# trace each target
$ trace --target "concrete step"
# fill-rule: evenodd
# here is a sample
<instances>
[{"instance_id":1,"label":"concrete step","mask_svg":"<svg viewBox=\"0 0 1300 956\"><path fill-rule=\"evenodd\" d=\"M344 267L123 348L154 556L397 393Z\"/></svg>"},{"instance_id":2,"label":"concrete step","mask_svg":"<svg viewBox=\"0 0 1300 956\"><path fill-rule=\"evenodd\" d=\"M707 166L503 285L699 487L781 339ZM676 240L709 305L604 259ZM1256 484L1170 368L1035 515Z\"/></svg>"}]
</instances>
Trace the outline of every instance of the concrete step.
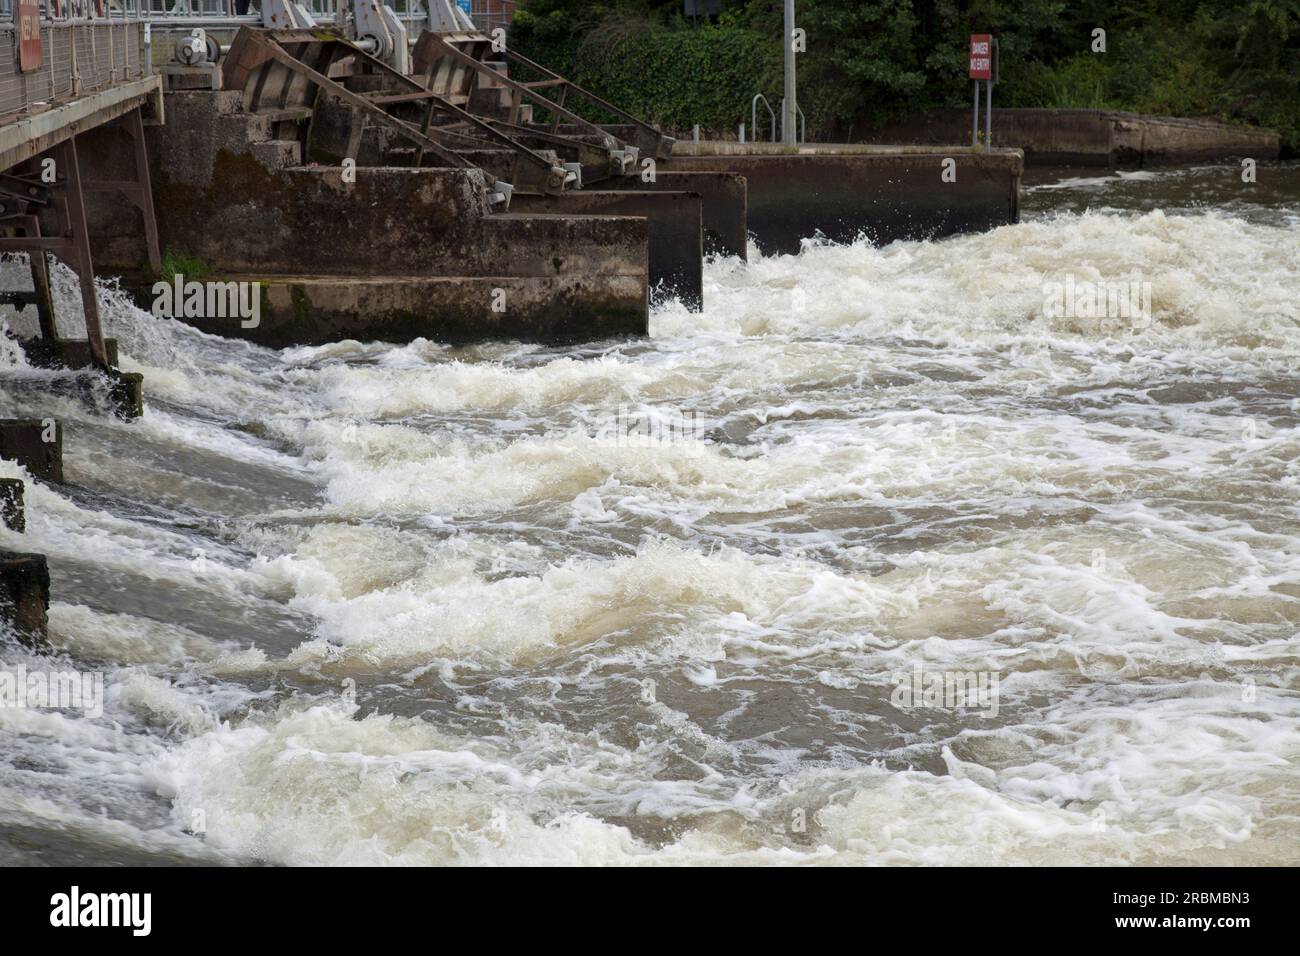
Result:
<instances>
[{"instance_id":1,"label":"concrete step","mask_svg":"<svg viewBox=\"0 0 1300 956\"><path fill-rule=\"evenodd\" d=\"M611 188L630 190L692 192L701 196L704 234L704 250L706 255L734 256L743 260L747 258L748 231L747 222L747 182L744 176L727 172L670 172L660 170L652 182L635 175L619 178Z\"/></svg>"},{"instance_id":2,"label":"concrete step","mask_svg":"<svg viewBox=\"0 0 1300 956\"><path fill-rule=\"evenodd\" d=\"M277 348L298 345L316 345L345 340L408 342L419 337L451 344L501 338L553 342L587 341L647 334L648 296L645 271L635 270L628 273L536 276L256 276L222 275L221 281L260 281L262 286L257 326L248 328L229 320L184 319L207 332L246 339Z\"/></svg>"},{"instance_id":3,"label":"concrete step","mask_svg":"<svg viewBox=\"0 0 1300 956\"><path fill-rule=\"evenodd\" d=\"M648 220L648 251L649 283L655 297L676 297L691 311L700 311L703 307L703 240L702 203L699 193L685 192L585 188L558 196L515 196L511 208L518 213L568 215L610 215L644 217Z\"/></svg>"},{"instance_id":4,"label":"concrete step","mask_svg":"<svg viewBox=\"0 0 1300 956\"><path fill-rule=\"evenodd\" d=\"M275 121L268 116L256 113L236 113L234 114L219 114L214 117L224 136L236 142L241 138L245 143L250 144L274 138Z\"/></svg>"}]
</instances>

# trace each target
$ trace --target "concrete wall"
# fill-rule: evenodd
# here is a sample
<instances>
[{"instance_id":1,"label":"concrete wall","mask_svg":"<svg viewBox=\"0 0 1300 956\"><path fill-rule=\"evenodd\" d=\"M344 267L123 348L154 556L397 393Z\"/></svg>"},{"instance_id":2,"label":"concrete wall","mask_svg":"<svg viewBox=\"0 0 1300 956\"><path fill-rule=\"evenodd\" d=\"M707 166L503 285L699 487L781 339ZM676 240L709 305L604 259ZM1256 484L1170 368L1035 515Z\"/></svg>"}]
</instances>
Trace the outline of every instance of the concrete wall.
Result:
<instances>
[{"instance_id":1,"label":"concrete wall","mask_svg":"<svg viewBox=\"0 0 1300 956\"><path fill-rule=\"evenodd\" d=\"M1279 152L1279 136L1271 131L1223 124L1214 121L1151 116L1115 111L1080 109L1000 109L995 104L992 120L993 146L1023 149L1026 163L1041 165L1150 165L1243 157L1274 160ZM971 134L971 109L938 109L874 130L870 137L871 142L925 145L970 144Z\"/></svg>"},{"instance_id":2,"label":"concrete wall","mask_svg":"<svg viewBox=\"0 0 1300 956\"><path fill-rule=\"evenodd\" d=\"M747 182L749 231L764 253L798 252L801 240L819 233L832 241L849 242L863 234L878 245L901 239L933 238L988 229L1018 221L1019 180L1024 165L1019 151L973 151L969 149L901 149L807 146L793 149L754 144L679 144L671 161L659 164L668 171L723 171L742 174ZM944 159L956 161L956 182L942 181Z\"/></svg>"}]
</instances>

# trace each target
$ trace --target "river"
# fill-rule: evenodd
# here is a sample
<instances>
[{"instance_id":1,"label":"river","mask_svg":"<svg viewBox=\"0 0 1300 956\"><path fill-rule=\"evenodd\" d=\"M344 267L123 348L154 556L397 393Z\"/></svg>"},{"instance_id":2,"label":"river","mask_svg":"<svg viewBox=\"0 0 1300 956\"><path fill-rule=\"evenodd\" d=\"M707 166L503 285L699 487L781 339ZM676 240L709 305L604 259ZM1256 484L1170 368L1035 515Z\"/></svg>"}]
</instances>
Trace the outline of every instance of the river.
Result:
<instances>
[{"instance_id":1,"label":"river","mask_svg":"<svg viewBox=\"0 0 1300 956\"><path fill-rule=\"evenodd\" d=\"M47 377L5 349L0 415L63 419L67 485L28 485L28 534L0 531L0 548L46 552L52 568L51 655L0 642L3 668L103 673L103 713L0 707L0 864L143 863L314 864L1294 864L1300 856L1300 166L1277 165L1245 185L1236 166L1129 172L1029 169L1019 225L937 242L807 246L800 255L709 262L703 314L658 304L648 338L567 347L340 344L275 352L152 317L106 286L106 320L129 369L145 373L146 416L123 423L40 387ZM1074 291L1138 289L1134 315L1081 307ZM974 697L919 694L934 677L969 676ZM67 272L58 274L58 295L76 302Z\"/></svg>"}]
</instances>

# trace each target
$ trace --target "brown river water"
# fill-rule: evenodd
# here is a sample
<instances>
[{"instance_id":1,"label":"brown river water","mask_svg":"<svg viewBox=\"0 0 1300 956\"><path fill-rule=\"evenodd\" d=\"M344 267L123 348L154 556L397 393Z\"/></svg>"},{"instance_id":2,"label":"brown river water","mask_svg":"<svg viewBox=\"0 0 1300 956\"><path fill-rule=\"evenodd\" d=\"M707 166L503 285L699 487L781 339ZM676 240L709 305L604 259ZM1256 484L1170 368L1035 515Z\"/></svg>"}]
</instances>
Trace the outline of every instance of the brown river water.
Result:
<instances>
[{"instance_id":1,"label":"brown river water","mask_svg":"<svg viewBox=\"0 0 1300 956\"><path fill-rule=\"evenodd\" d=\"M108 322L129 369L145 373L147 415L127 424L47 392L48 378L0 343L0 415L63 419L67 485L28 487L28 534L0 531L0 547L46 552L52 572L51 655L0 640L0 672L102 674L102 710L0 706L0 864L740 864L1300 863L1300 166L1280 165L1244 185L1234 165L1140 171L1028 170L1020 224L973 236L887 246L808 244L800 255L709 262L702 315L661 302L647 337L559 349L505 342L467 348L349 342L277 352L214 337L137 310L108 286ZM1130 315L1080 290L1139 290Z\"/></svg>"}]
</instances>

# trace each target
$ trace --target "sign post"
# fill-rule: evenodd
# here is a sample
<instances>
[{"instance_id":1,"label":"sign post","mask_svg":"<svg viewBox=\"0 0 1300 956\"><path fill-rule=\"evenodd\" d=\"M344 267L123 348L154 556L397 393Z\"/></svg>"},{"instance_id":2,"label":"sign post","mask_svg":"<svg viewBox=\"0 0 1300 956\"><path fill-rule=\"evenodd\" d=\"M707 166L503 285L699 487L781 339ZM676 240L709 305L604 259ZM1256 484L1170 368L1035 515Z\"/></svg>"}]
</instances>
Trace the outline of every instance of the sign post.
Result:
<instances>
[{"instance_id":1,"label":"sign post","mask_svg":"<svg viewBox=\"0 0 1300 956\"><path fill-rule=\"evenodd\" d=\"M969 76L974 82L973 116L972 129L972 147L978 146L979 136L979 119L980 81L985 83L986 104L985 113L985 144L991 146L991 87L996 82L995 59L996 44L991 34L974 34L970 36L969 57Z\"/></svg>"}]
</instances>

